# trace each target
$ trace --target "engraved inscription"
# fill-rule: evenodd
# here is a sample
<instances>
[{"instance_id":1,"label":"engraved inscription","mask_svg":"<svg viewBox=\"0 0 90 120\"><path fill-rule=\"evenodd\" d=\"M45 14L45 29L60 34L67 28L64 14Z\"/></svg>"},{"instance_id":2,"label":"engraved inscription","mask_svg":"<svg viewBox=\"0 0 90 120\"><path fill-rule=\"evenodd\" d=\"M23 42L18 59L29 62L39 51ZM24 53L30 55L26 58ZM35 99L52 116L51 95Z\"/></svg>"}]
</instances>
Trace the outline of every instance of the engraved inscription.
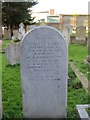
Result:
<instances>
[{"instance_id":1,"label":"engraved inscription","mask_svg":"<svg viewBox=\"0 0 90 120\"><path fill-rule=\"evenodd\" d=\"M39 44L37 42L33 44L35 45L30 47L32 48L28 48L28 51L29 53L27 57L27 67L28 69L26 70L30 73L34 72L35 73L33 77L33 74L29 75L33 78L34 76L34 80L40 80L38 79L42 78L42 80L46 80L48 78L50 80L55 80L59 81L60 80L60 76L61 76L59 72L57 71L60 71L60 64L59 64L61 57L61 55L59 55L61 49L59 45L57 44L59 43L53 42L55 43ZM30 54L31 53L33 54Z\"/></svg>"}]
</instances>

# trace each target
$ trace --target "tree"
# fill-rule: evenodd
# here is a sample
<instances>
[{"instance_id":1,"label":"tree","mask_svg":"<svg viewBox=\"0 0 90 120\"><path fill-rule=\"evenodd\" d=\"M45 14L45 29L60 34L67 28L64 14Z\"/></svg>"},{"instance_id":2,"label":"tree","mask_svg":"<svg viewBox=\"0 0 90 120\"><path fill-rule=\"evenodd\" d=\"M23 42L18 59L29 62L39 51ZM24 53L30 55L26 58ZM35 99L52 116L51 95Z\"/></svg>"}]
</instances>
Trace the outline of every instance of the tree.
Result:
<instances>
[{"instance_id":1,"label":"tree","mask_svg":"<svg viewBox=\"0 0 90 120\"><path fill-rule=\"evenodd\" d=\"M29 24L33 19L31 17L31 9L29 8L31 8L39 2L32 0L29 1L31 2L3 2L2 5L2 21L3 25L4 25L11 28L11 29L15 27L18 27L21 22L25 23L26 25L29 21Z\"/></svg>"}]
</instances>

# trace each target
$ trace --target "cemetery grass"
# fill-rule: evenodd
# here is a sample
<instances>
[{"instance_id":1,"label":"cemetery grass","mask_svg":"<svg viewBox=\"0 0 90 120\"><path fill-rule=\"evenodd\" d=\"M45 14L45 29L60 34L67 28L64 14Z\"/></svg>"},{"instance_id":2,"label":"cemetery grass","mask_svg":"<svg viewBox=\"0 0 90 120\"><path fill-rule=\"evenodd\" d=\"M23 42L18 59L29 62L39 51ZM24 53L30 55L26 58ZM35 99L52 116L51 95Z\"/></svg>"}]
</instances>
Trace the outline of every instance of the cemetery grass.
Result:
<instances>
[{"instance_id":1,"label":"cemetery grass","mask_svg":"<svg viewBox=\"0 0 90 120\"><path fill-rule=\"evenodd\" d=\"M88 49L86 45L79 45L73 44L69 46L69 61L74 63L77 67L79 70L79 71L83 73L88 80L89 73L88 66L88 65L84 63L84 58L85 60L88 54Z\"/></svg>"},{"instance_id":2,"label":"cemetery grass","mask_svg":"<svg viewBox=\"0 0 90 120\"><path fill-rule=\"evenodd\" d=\"M20 117L21 119L22 113L22 102L21 89L20 74L20 65L11 66L6 63L6 58L4 52L2 55L2 92L3 108L3 118L18 118Z\"/></svg>"},{"instance_id":3,"label":"cemetery grass","mask_svg":"<svg viewBox=\"0 0 90 120\"><path fill-rule=\"evenodd\" d=\"M2 55L2 62L3 60L2 65L2 92L3 108L3 118L22 118L22 99L21 88L20 71L20 67L19 65L11 66L6 63L6 59L5 54L4 52ZM75 75L73 71L71 69L69 65L69 71L68 88L68 101L67 106L68 118L78 118L78 115L76 109L76 104L87 104L88 102L88 95L82 87L81 83ZM74 45L70 46L73 50ZM70 58L72 58L71 55Z\"/></svg>"}]
</instances>

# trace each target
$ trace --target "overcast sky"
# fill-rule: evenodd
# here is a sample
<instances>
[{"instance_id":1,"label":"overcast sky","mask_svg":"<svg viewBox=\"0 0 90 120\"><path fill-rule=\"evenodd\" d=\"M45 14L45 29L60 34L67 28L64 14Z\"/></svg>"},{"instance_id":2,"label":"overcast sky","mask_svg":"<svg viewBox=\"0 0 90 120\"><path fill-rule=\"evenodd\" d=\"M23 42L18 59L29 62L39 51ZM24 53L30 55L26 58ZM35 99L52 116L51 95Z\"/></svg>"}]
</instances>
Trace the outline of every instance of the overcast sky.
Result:
<instances>
[{"instance_id":1,"label":"overcast sky","mask_svg":"<svg viewBox=\"0 0 90 120\"><path fill-rule=\"evenodd\" d=\"M38 0L39 3L33 8L35 12L36 10L38 12L39 11L43 11L48 10L54 8L55 9L55 13L60 14L88 14L88 3L90 0Z\"/></svg>"}]
</instances>

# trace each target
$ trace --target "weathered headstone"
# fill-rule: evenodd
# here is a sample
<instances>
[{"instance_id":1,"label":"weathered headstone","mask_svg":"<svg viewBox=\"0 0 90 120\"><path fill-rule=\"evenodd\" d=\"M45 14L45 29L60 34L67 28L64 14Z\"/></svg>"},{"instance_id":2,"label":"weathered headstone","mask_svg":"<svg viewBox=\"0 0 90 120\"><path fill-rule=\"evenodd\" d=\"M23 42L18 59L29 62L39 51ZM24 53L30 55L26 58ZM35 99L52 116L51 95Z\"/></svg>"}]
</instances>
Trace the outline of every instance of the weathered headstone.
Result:
<instances>
[{"instance_id":1,"label":"weathered headstone","mask_svg":"<svg viewBox=\"0 0 90 120\"><path fill-rule=\"evenodd\" d=\"M23 40L22 39L25 34L24 24L22 23L20 23L19 26L20 27L19 30L19 40Z\"/></svg>"},{"instance_id":2,"label":"weathered headstone","mask_svg":"<svg viewBox=\"0 0 90 120\"><path fill-rule=\"evenodd\" d=\"M72 28L70 27L62 27L62 33L65 37L66 39L66 43L69 44L70 42L70 36L72 32Z\"/></svg>"},{"instance_id":3,"label":"weathered headstone","mask_svg":"<svg viewBox=\"0 0 90 120\"><path fill-rule=\"evenodd\" d=\"M5 28L4 29L2 32L4 39L11 39L11 31L12 30Z\"/></svg>"},{"instance_id":4,"label":"weathered headstone","mask_svg":"<svg viewBox=\"0 0 90 120\"><path fill-rule=\"evenodd\" d=\"M19 31L17 30L13 30L13 33L12 40L14 40L14 41L19 39Z\"/></svg>"},{"instance_id":5,"label":"weathered headstone","mask_svg":"<svg viewBox=\"0 0 90 120\"><path fill-rule=\"evenodd\" d=\"M86 42L86 27L82 26L78 26L80 27L76 27L76 41L74 41L78 44L85 44Z\"/></svg>"},{"instance_id":6,"label":"weathered headstone","mask_svg":"<svg viewBox=\"0 0 90 120\"><path fill-rule=\"evenodd\" d=\"M4 39L8 39L8 32L7 28L4 28Z\"/></svg>"},{"instance_id":7,"label":"weathered headstone","mask_svg":"<svg viewBox=\"0 0 90 120\"><path fill-rule=\"evenodd\" d=\"M9 27L8 32L8 38L11 39L11 29Z\"/></svg>"},{"instance_id":8,"label":"weathered headstone","mask_svg":"<svg viewBox=\"0 0 90 120\"><path fill-rule=\"evenodd\" d=\"M15 43L12 43L6 47L6 56L8 64L13 65L20 63L20 52L19 48L20 50L19 42Z\"/></svg>"},{"instance_id":9,"label":"weathered headstone","mask_svg":"<svg viewBox=\"0 0 90 120\"><path fill-rule=\"evenodd\" d=\"M22 86L23 109L23 114L25 118L61 118L66 117L67 97L67 88L68 66L67 49L67 45L64 38L59 31L51 27L45 26L41 27L37 27L33 29L26 34L21 42L20 51L20 63Z\"/></svg>"}]
</instances>

